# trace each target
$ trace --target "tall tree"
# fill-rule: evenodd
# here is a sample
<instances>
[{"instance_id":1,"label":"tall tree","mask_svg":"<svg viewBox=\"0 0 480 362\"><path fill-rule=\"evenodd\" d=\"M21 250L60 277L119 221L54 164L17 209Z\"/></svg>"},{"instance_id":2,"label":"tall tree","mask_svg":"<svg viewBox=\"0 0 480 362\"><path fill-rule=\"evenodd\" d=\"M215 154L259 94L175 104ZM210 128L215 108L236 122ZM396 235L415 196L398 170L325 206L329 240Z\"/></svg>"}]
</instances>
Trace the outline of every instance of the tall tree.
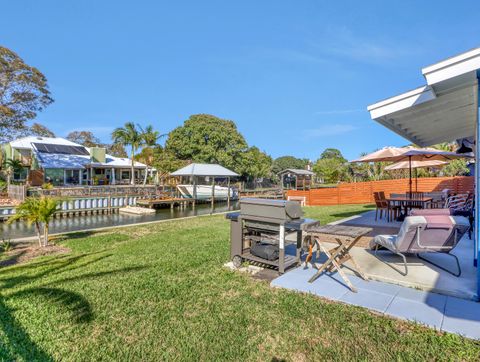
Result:
<instances>
[{"instance_id":1,"label":"tall tree","mask_svg":"<svg viewBox=\"0 0 480 362\"><path fill-rule=\"evenodd\" d=\"M107 153L115 157L124 158L128 157L128 155L126 151L124 146L120 143L115 143L111 144L104 144Z\"/></svg>"},{"instance_id":2,"label":"tall tree","mask_svg":"<svg viewBox=\"0 0 480 362\"><path fill-rule=\"evenodd\" d=\"M34 124L30 127L29 132L31 135L43 137L56 137L54 133L55 132L53 132L45 126L41 124L37 123L32 123Z\"/></svg>"},{"instance_id":3,"label":"tall tree","mask_svg":"<svg viewBox=\"0 0 480 362\"><path fill-rule=\"evenodd\" d=\"M133 122L127 122L123 127L119 127L115 129L112 133L112 139L114 143L120 143L125 146L131 146L131 184L134 185L135 183L135 176L134 167L135 161L134 159L136 151L144 144L144 139L141 127L137 127Z\"/></svg>"},{"instance_id":4,"label":"tall tree","mask_svg":"<svg viewBox=\"0 0 480 362\"><path fill-rule=\"evenodd\" d=\"M313 167L313 171L319 176L323 178L325 183L335 183L340 181L345 174L347 170L347 161L338 149L329 148L322 152L320 157L316 162Z\"/></svg>"},{"instance_id":5,"label":"tall tree","mask_svg":"<svg viewBox=\"0 0 480 362\"><path fill-rule=\"evenodd\" d=\"M168 152L172 152L179 160L190 160L195 162L214 163L220 164L235 171L240 171L237 160L241 157L243 152L247 150L248 146L244 138L239 132L234 122L229 120L225 120L208 114L199 114L190 116L184 123L183 126L178 127L169 133L166 143L166 148Z\"/></svg>"},{"instance_id":6,"label":"tall tree","mask_svg":"<svg viewBox=\"0 0 480 362\"><path fill-rule=\"evenodd\" d=\"M17 133L25 130L27 121L35 118L37 113L53 102L48 89L47 79L38 69L27 64L14 52L7 48L0 46L0 143L9 141L14 138Z\"/></svg>"},{"instance_id":7,"label":"tall tree","mask_svg":"<svg viewBox=\"0 0 480 362\"><path fill-rule=\"evenodd\" d=\"M286 169L292 168L293 169L305 169L308 163L308 159L302 159L286 155L288 156L284 156L276 158L273 162L272 171L275 175L282 171Z\"/></svg>"},{"instance_id":8,"label":"tall tree","mask_svg":"<svg viewBox=\"0 0 480 362\"><path fill-rule=\"evenodd\" d=\"M148 125L145 129L142 129L142 133L144 148L141 150L144 151L145 156L143 160L146 166L147 166L145 172L143 184L144 185L146 184L148 171L149 171L149 167L153 162L153 147L155 147L160 137L164 137L158 131L154 130L152 125Z\"/></svg>"},{"instance_id":9,"label":"tall tree","mask_svg":"<svg viewBox=\"0 0 480 362\"><path fill-rule=\"evenodd\" d=\"M257 147L251 147L244 152L240 158L240 168L239 173L243 176L250 177L254 179L264 177L270 177L272 172L272 158L264 152L260 151Z\"/></svg>"},{"instance_id":10,"label":"tall tree","mask_svg":"<svg viewBox=\"0 0 480 362\"><path fill-rule=\"evenodd\" d=\"M100 146L102 145L100 140L90 131L73 131L68 134L66 138L71 141L82 145L86 147L95 147Z\"/></svg>"},{"instance_id":11,"label":"tall tree","mask_svg":"<svg viewBox=\"0 0 480 362\"><path fill-rule=\"evenodd\" d=\"M176 157L172 152L159 146L153 149L153 164L156 169L158 173L169 173L187 165L189 161L187 160L181 160Z\"/></svg>"}]
</instances>

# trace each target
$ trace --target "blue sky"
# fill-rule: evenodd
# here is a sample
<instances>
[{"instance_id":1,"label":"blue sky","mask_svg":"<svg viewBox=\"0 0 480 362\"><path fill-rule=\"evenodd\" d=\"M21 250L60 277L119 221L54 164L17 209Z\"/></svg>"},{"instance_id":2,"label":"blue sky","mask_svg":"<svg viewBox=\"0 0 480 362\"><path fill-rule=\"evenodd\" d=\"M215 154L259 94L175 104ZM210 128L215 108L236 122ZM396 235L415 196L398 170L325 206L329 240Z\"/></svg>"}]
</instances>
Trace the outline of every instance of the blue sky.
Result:
<instances>
[{"instance_id":1,"label":"blue sky","mask_svg":"<svg viewBox=\"0 0 480 362\"><path fill-rule=\"evenodd\" d=\"M326 147L338 147L348 159L356 158L363 151L371 151L386 145L403 145L408 142L370 120L366 105L424 84L420 68L479 45L480 24L475 1L403 1L399 2L371 1L176 1L22 1L3 2L0 44L14 50L28 63L37 67L47 76L55 102L37 117L37 121L44 124L62 136L73 130L90 130L107 142L111 129L128 121L152 125L165 134L196 113L208 113L234 121L250 145L255 145L275 157L288 154L315 160Z\"/></svg>"}]
</instances>

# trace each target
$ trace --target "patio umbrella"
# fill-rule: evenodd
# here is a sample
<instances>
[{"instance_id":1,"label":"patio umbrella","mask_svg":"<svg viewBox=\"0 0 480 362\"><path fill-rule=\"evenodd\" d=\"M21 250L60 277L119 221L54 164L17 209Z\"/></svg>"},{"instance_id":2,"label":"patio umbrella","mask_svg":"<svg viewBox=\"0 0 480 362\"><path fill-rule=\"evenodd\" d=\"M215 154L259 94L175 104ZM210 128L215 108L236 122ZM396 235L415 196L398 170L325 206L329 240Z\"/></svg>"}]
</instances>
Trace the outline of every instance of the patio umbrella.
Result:
<instances>
[{"instance_id":1,"label":"patio umbrella","mask_svg":"<svg viewBox=\"0 0 480 362\"><path fill-rule=\"evenodd\" d=\"M412 162L419 161L449 161L461 158L471 158L472 156L465 154L456 154L458 153L444 151L432 148L423 148L405 147L401 148L391 147L386 147L351 162L395 162L404 161L408 162L409 174L409 189L412 193Z\"/></svg>"},{"instance_id":2,"label":"patio umbrella","mask_svg":"<svg viewBox=\"0 0 480 362\"><path fill-rule=\"evenodd\" d=\"M428 160L424 161L412 161L411 165L412 169L428 167L440 167L448 164L449 162L445 161L435 160ZM393 170L408 169L410 165L409 161L400 161L385 167L385 170L389 171Z\"/></svg>"},{"instance_id":3,"label":"patio umbrella","mask_svg":"<svg viewBox=\"0 0 480 362\"><path fill-rule=\"evenodd\" d=\"M412 160L411 165L409 161L400 161L386 167L385 166L385 170L390 171L404 169L409 169L410 167L415 170L415 188L417 191L417 174L416 169L418 168L431 167L441 167L446 165L450 162L445 161L433 160L427 160L425 161L413 161Z\"/></svg>"},{"instance_id":4,"label":"patio umbrella","mask_svg":"<svg viewBox=\"0 0 480 362\"><path fill-rule=\"evenodd\" d=\"M411 147L385 147L381 149L369 154L363 156L355 160L350 161L352 162L389 162L393 159L404 154L408 151L415 148Z\"/></svg>"}]
</instances>

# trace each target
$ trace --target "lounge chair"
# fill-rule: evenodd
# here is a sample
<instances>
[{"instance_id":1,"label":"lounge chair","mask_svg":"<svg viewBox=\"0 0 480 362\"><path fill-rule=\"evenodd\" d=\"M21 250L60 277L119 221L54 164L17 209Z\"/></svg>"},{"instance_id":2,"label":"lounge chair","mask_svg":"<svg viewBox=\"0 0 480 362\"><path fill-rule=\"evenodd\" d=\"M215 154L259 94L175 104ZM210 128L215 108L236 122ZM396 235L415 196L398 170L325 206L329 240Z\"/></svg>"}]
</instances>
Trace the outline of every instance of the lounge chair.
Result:
<instances>
[{"instance_id":1,"label":"lounge chair","mask_svg":"<svg viewBox=\"0 0 480 362\"><path fill-rule=\"evenodd\" d=\"M394 268L403 275L408 275L408 268L405 255L412 254L429 263L458 277L461 275L461 268L457 257L450 253L455 247L464 234L469 230L469 222L465 217L459 216L452 216L450 209L425 209L423 210L413 210L411 216L406 217L397 235L378 235L372 240L370 245L371 249L375 250L375 254L378 258L377 250L381 247L385 248L402 258L405 270L404 272ZM457 265L458 271L454 272L421 256L420 253L429 253L431 252L446 253L454 258Z\"/></svg>"}]
</instances>

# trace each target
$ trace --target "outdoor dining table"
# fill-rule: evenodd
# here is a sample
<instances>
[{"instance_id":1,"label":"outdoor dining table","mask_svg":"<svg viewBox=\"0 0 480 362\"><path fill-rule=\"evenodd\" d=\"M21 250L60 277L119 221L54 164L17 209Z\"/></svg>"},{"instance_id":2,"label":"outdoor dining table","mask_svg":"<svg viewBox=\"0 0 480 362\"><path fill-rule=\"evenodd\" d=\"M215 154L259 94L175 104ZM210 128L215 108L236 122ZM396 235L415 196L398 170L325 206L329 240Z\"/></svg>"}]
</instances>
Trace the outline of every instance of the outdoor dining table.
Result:
<instances>
[{"instance_id":1,"label":"outdoor dining table","mask_svg":"<svg viewBox=\"0 0 480 362\"><path fill-rule=\"evenodd\" d=\"M308 242L309 252L306 259L305 266L307 266L313 255L313 250L316 246L317 256L317 260L320 255L320 251L324 253L328 258L326 262L322 264L314 263L313 266L318 269L315 275L310 278L310 283L317 279L323 272L328 271L330 272L337 271L352 292L358 292L342 269L342 265L349 260L352 266L349 268L359 275L363 280L368 280L350 253L350 251L360 239L363 236L371 232L373 228L338 225L327 225L307 228L304 233L304 242ZM321 239L327 236L333 237L338 246L328 249L327 241Z\"/></svg>"},{"instance_id":2,"label":"outdoor dining table","mask_svg":"<svg viewBox=\"0 0 480 362\"><path fill-rule=\"evenodd\" d=\"M399 196L387 197L386 200L388 204L388 209L387 213L389 216L392 205L398 205L399 203L400 209L404 210L403 216L408 215L408 209L414 204L421 204L424 209L427 205L433 201L433 197L425 197L413 198L405 195L403 196ZM398 221L402 221L401 220L399 215Z\"/></svg>"}]
</instances>

